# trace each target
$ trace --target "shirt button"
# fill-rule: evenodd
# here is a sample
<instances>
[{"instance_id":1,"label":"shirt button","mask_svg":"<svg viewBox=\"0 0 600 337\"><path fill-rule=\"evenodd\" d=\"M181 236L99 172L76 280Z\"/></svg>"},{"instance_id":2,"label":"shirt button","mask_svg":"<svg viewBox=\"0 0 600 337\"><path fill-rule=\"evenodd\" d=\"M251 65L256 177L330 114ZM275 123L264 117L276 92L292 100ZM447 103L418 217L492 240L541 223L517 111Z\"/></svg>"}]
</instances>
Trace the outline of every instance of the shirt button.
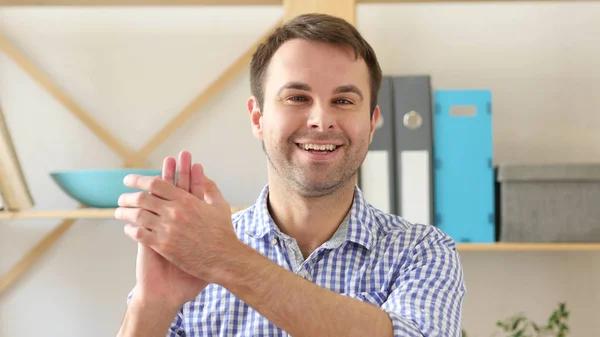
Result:
<instances>
[{"instance_id":1,"label":"shirt button","mask_svg":"<svg viewBox=\"0 0 600 337\"><path fill-rule=\"evenodd\" d=\"M276 245L277 243L277 239L274 239L271 241L272 245Z\"/></svg>"}]
</instances>

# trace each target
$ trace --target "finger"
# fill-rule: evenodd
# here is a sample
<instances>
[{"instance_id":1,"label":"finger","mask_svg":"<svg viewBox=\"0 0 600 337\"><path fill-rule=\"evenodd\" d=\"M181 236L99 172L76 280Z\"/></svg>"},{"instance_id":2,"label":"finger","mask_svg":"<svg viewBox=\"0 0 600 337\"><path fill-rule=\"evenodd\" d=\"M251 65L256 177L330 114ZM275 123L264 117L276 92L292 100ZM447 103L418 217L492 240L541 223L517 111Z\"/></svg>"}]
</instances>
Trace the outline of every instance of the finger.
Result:
<instances>
[{"instance_id":1,"label":"finger","mask_svg":"<svg viewBox=\"0 0 600 337\"><path fill-rule=\"evenodd\" d=\"M175 186L171 183L163 179L151 176L147 176L136 174L128 174L124 179L124 184L128 187L147 191L154 195L167 200L172 200L178 197L182 191Z\"/></svg>"},{"instance_id":2,"label":"finger","mask_svg":"<svg viewBox=\"0 0 600 337\"><path fill-rule=\"evenodd\" d=\"M145 228L152 231L159 229L160 222L160 218L155 214L146 210L139 208L129 208L119 207L115 209L114 214L115 219L121 220L136 224Z\"/></svg>"},{"instance_id":3,"label":"finger","mask_svg":"<svg viewBox=\"0 0 600 337\"><path fill-rule=\"evenodd\" d=\"M191 159L191 154L187 151L181 151L179 155L179 162L177 182L176 185L180 188L187 192L191 191L190 190L190 181Z\"/></svg>"},{"instance_id":4,"label":"finger","mask_svg":"<svg viewBox=\"0 0 600 337\"><path fill-rule=\"evenodd\" d=\"M144 209L158 215L163 208L165 201L157 196L144 192L135 192L133 193L125 193L120 196L118 200L118 206L122 207L131 208L139 208Z\"/></svg>"},{"instance_id":5,"label":"finger","mask_svg":"<svg viewBox=\"0 0 600 337\"><path fill-rule=\"evenodd\" d=\"M202 164L196 163L191 167L190 190L191 194L200 199L204 201L204 189L202 184L204 175Z\"/></svg>"},{"instance_id":6,"label":"finger","mask_svg":"<svg viewBox=\"0 0 600 337\"><path fill-rule=\"evenodd\" d=\"M203 173L201 177L202 181L201 185L203 189L203 199L209 204L214 204L224 202L222 195L215 182L207 177Z\"/></svg>"},{"instance_id":7,"label":"finger","mask_svg":"<svg viewBox=\"0 0 600 337\"><path fill-rule=\"evenodd\" d=\"M144 245L151 247L155 244L156 238L154 234L150 231L143 227L135 226L131 224L126 224L124 227L124 231L126 235L127 235L134 240Z\"/></svg>"},{"instance_id":8,"label":"finger","mask_svg":"<svg viewBox=\"0 0 600 337\"><path fill-rule=\"evenodd\" d=\"M171 157L167 157L163 160L162 173L162 178L167 181L174 184L176 167L176 162L175 158Z\"/></svg>"}]
</instances>

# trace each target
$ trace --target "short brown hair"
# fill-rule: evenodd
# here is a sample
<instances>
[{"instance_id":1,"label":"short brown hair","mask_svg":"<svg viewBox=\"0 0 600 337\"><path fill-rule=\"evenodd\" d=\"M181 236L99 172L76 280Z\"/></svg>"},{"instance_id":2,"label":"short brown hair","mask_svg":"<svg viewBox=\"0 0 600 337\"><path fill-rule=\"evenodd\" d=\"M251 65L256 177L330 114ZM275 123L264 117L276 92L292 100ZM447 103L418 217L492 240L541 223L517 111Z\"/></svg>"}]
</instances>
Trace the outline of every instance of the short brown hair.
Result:
<instances>
[{"instance_id":1,"label":"short brown hair","mask_svg":"<svg viewBox=\"0 0 600 337\"><path fill-rule=\"evenodd\" d=\"M264 104L264 80L267 68L273 55L284 42L296 38L328 43L352 48L357 59L362 58L368 66L370 77L370 112L372 116L377 103L377 99L382 77L382 72L374 51L361 35L355 27L343 19L325 14L310 13L297 16L276 29L267 38L263 43L259 45L252 58L250 68L250 77L251 93L256 97L261 112Z\"/></svg>"}]
</instances>

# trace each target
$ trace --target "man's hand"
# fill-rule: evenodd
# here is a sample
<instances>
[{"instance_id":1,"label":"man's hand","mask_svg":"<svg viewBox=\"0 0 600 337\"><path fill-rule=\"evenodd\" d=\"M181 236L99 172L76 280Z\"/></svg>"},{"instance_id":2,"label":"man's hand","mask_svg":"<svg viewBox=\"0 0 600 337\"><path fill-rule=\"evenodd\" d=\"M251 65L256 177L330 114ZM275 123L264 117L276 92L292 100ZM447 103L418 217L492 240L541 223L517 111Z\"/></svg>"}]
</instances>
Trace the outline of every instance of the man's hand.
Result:
<instances>
[{"instance_id":1,"label":"man's hand","mask_svg":"<svg viewBox=\"0 0 600 337\"><path fill-rule=\"evenodd\" d=\"M153 285L159 284L167 289L169 293L180 287L180 300L189 299L200 287L192 287L198 285L193 278L182 277L186 274L178 274L177 268L207 282L211 282L221 266L222 256L230 256L243 244L238 239L233 229L230 206L222 196L215 183L205 176L201 164L196 164L191 168L190 187L193 194L165 180L154 177L132 175L126 176L125 183L128 187L137 188L151 193L142 192L123 194L119 200L119 207L116 212L116 217L140 226L126 225L125 233L138 242L151 248L166 259L156 266L158 272L147 271L158 277L160 281L146 282ZM185 174L178 179L186 179Z\"/></svg>"},{"instance_id":2,"label":"man's hand","mask_svg":"<svg viewBox=\"0 0 600 337\"><path fill-rule=\"evenodd\" d=\"M208 283L181 270L147 245L138 242L138 252L136 264L136 275L137 283L133 295L142 297L147 301L157 301L179 309L184 303L193 299L205 288ZM163 161L162 182L180 190L184 193L190 192L197 198L203 198L203 193L198 174L199 169L197 165L191 166L191 155L187 152L180 152L179 157L179 168L177 182L174 186L177 163L173 157L168 157ZM124 207L130 206L129 200L140 198L145 199L140 193L133 195L123 195L119 200L119 206ZM118 208L115 216L120 219L132 220L130 218L126 218L122 215L136 212L136 209L126 209ZM125 229L128 234L135 230L129 223Z\"/></svg>"}]
</instances>

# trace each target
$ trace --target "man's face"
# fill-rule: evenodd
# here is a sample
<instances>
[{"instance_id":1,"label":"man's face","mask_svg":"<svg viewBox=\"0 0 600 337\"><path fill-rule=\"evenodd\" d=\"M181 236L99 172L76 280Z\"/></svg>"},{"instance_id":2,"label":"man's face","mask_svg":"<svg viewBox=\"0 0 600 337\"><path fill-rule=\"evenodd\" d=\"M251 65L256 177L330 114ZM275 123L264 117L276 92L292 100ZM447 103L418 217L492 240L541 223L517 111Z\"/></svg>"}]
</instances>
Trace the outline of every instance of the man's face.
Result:
<instances>
[{"instance_id":1,"label":"man's face","mask_svg":"<svg viewBox=\"0 0 600 337\"><path fill-rule=\"evenodd\" d=\"M271 60L265 79L264 105L261 115L252 97L247 105L251 112L254 133L262 143L269 162L269 171L290 188L305 196L321 196L332 192L343 185L353 181L367 153L376 121L380 116L377 108L372 121L370 117L370 88L368 67L362 59L355 60L352 50L325 44L297 39L286 42L280 47Z\"/></svg>"}]
</instances>

